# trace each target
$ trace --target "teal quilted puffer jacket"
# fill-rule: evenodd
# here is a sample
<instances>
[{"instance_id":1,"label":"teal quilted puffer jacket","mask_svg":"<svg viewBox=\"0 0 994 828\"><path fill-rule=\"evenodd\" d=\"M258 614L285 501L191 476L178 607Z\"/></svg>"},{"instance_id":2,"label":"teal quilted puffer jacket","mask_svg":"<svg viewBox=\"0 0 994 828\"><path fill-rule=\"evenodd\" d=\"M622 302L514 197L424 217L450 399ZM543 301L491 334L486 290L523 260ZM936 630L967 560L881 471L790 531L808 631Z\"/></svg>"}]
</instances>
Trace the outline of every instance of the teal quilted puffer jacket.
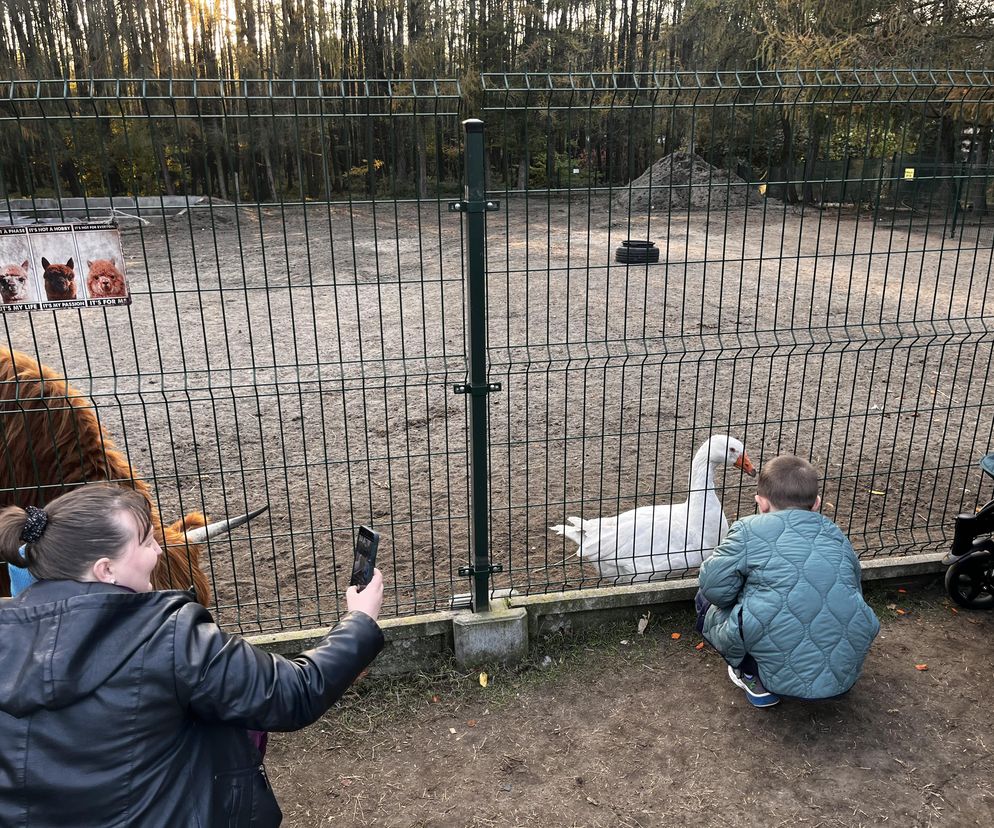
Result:
<instances>
[{"instance_id":1,"label":"teal quilted puffer jacket","mask_svg":"<svg viewBox=\"0 0 994 828\"><path fill-rule=\"evenodd\" d=\"M829 698L849 690L859 676L867 652L881 625L862 596L859 562L848 540L834 523L817 513L794 508L745 518L734 523L713 554L700 568L700 586L704 597L713 604L705 617L704 637L735 667L748 652L758 665L762 683L773 693L807 699Z\"/></svg>"}]
</instances>

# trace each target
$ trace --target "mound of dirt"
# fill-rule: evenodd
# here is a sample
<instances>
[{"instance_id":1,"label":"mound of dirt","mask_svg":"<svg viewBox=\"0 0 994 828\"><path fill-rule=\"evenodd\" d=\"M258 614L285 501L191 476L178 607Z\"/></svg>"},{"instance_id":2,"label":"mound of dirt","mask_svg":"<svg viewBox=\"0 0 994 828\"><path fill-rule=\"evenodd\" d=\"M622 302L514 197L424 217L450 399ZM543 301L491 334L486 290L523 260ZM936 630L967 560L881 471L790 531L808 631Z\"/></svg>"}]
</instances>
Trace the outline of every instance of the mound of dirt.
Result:
<instances>
[{"instance_id":1,"label":"mound of dirt","mask_svg":"<svg viewBox=\"0 0 994 828\"><path fill-rule=\"evenodd\" d=\"M188 208L170 216L170 220L182 224L192 223L195 228L201 230L222 227L233 227L237 224L242 226L249 225L259 226L259 213L257 208L252 205L228 201L218 198L205 196L200 198Z\"/></svg>"},{"instance_id":2,"label":"mound of dirt","mask_svg":"<svg viewBox=\"0 0 994 828\"><path fill-rule=\"evenodd\" d=\"M618 208L630 209L632 213L653 210L692 209L720 209L743 206L749 203L761 203L762 198L757 189L735 174L712 165L696 154L678 151L662 158L650 167L644 174L616 193Z\"/></svg>"}]
</instances>

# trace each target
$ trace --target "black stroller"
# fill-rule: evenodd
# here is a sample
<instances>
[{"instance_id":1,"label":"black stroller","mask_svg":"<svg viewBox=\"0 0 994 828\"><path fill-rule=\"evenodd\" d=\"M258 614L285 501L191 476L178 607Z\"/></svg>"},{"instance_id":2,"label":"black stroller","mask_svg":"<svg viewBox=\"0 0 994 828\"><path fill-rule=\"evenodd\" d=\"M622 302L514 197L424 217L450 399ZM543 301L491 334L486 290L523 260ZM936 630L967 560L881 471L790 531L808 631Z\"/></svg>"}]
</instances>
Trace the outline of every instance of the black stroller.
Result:
<instances>
[{"instance_id":1,"label":"black stroller","mask_svg":"<svg viewBox=\"0 0 994 828\"><path fill-rule=\"evenodd\" d=\"M994 609L994 537L994 500L990 500L974 514L957 515L952 549L942 562L948 566L945 578L945 586L950 597L960 606L971 609ZM985 473L994 478L994 453L989 453L979 463Z\"/></svg>"}]
</instances>

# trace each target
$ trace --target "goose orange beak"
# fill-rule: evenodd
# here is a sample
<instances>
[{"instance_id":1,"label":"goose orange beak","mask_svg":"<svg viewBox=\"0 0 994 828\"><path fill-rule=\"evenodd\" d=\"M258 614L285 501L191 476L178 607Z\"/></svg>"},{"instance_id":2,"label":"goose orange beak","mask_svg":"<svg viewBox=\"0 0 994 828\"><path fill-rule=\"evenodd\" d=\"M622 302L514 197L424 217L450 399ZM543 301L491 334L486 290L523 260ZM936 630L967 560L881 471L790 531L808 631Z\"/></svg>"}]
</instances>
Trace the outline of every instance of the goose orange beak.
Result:
<instances>
[{"instance_id":1,"label":"goose orange beak","mask_svg":"<svg viewBox=\"0 0 994 828\"><path fill-rule=\"evenodd\" d=\"M756 470L748 456L744 451L743 454L735 461L734 466L739 468L746 474L750 476L756 476Z\"/></svg>"}]
</instances>

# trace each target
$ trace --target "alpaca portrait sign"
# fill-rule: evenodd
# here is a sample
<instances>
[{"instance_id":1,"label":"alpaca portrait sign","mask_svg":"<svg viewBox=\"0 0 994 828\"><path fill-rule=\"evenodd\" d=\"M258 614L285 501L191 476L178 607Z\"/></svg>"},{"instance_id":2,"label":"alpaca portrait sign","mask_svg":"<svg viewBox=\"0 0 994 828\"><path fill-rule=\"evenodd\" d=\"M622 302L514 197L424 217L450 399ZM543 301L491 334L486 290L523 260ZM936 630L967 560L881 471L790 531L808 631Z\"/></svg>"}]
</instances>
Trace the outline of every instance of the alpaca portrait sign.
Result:
<instances>
[{"instance_id":1,"label":"alpaca portrait sign","mask_svg":"<svg viewBox=\"0 0 994 828\"><path fill-rule=\"evenodd\" d=\"M131 303L119 231L116 226L66 223L25 227L0 227L0 311L9 312L116 305L127 305Z\"/></svg>"}]
</instances>

